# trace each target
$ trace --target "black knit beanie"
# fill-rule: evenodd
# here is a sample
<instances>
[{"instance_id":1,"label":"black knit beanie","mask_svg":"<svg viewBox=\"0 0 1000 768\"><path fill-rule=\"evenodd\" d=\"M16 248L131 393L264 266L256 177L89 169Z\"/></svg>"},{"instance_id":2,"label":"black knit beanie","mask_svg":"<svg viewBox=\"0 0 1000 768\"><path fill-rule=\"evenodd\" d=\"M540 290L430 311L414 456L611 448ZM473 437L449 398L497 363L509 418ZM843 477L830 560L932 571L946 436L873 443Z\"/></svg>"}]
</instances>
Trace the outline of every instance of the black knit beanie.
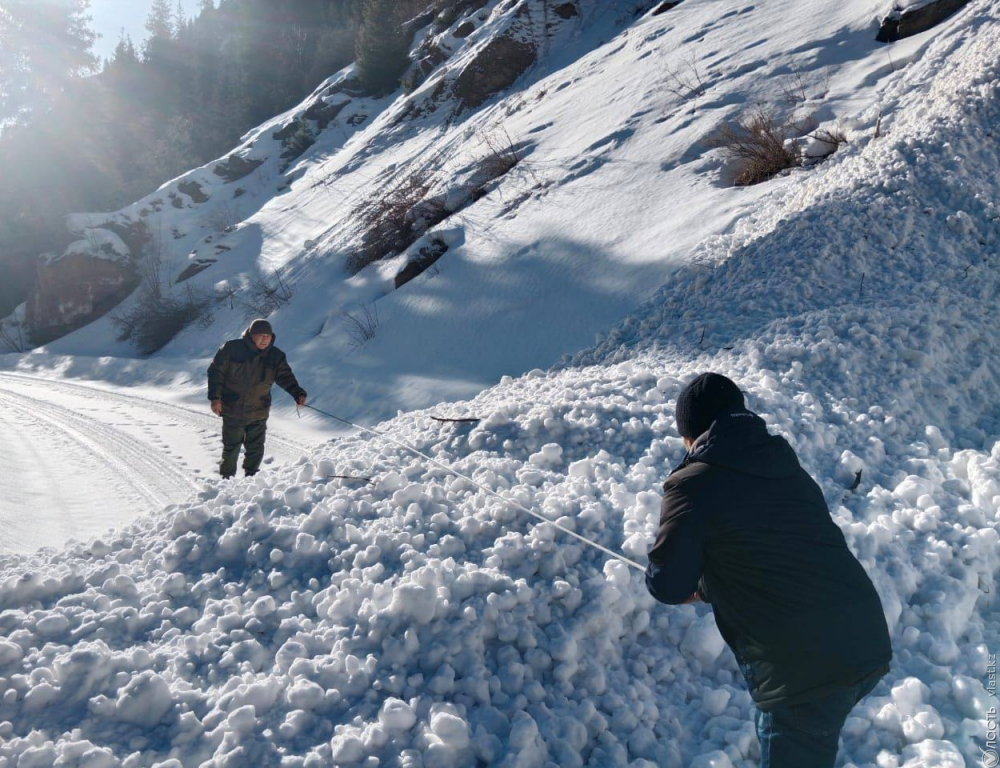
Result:
<instances>
[{"instance_id":1,"label":"black knit beanie","mask_svg":"<svg viewBox=\"0 0 1000 768\"><path fill-rule=\"evenodd\" d=\"M256 319L250 324L249 331L250 335L263 334L273 335L272 325L265 319Z\"/></svg>"},{"instance_id":2,"label":"black knit beanie","mask_svg":"<svg viewBox=\"0 0 1000 768\"><path fill-rule=\"evenodd\" d=\"M721 412L731 409L745 409L744 395L733 381L721 374L707 372L701 374L686 386L678 397L676 407L676 419L678 432L682 436L694 440L709 428Z\"/></svg>"}]
</instances>

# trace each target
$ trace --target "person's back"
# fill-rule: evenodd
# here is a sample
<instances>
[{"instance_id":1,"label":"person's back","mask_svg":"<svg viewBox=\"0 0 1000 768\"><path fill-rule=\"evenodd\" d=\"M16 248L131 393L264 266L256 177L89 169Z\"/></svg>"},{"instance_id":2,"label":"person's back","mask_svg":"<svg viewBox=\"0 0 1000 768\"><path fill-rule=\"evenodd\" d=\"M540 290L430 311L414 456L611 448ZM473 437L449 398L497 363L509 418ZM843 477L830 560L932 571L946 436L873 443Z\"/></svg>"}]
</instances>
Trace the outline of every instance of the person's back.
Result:
<instances>
[{"instance_id":1,"label":"person's back","mask_svg":"<svg viewBox=\"0 0 1000 768\"><path fill-rule=\"evenodd\" d=\"M831 518L820 488L800 465L792 448L783 437L768 434L764 420L744 408L742 395L730 380L712 373L693 381L693 389L678 406L678 424L690 450L664 484L663 512L656 542L650 551L646 582L653 597L668 603L689 602L696 594L711 603L720 632L735 654L759 711L758 723L763 766L834 764L837 734L850 709L886 672L892 655L887 628L878 593ZM774 716L783 724L798 723L800 731L828 730L825 746L808 753L795 752L795 734L774 726Z\"/></svg>"}]
</instances>

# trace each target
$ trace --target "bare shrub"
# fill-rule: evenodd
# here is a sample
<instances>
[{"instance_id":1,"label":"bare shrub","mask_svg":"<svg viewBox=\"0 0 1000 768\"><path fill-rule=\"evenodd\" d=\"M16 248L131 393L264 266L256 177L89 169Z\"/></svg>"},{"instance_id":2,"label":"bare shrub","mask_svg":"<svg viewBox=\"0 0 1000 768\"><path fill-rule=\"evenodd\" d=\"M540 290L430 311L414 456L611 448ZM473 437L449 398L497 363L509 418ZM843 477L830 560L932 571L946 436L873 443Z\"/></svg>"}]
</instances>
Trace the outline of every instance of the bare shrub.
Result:
<instances>
[{"instance_id":1,"label":"bare shrub","mask_svg":"<svg viewBox=\"0 0 1000 768\"><path fill-rule=\"evenodd\" d=\"M808 101L807 90L807 82L801 73L795 73L782 80L781 89L783 99L789 106L796 106L802 104Z\"/></svg>"},{"instance_id":2,"label":"bare shrub","mask_svg":"<svg viewBox=\"0 0 1000 768\"><path fill-rule=\"evenodd\" d=\"M178 295L155 293L144 284L140 289L137 297L128 308L112 314L111 318L118 340L131 342L140 354L149 355L159 350L191 324L197 322L204 327L210 323L214 300L213 296L188 287Z\"/></svg>"},{"instance_id":3,"label":"bare shrub","mask_svg":"<svg viewBox=\"0 0 1000 768\"><path fill-rule=\"evenodd\" d=\"M849 143L842 129L836 128L834 129L821 129L812 134L811 137L819 141L832 147L832 151L836 151L841 146Z\"/></svg>"},{"instance_id":4,"label":"bare shrub","mask_svg":"<svg viewBox=\"0 0 1000 768\"><path fill-rule=\"evenodd\" d=\"M442 199L426 199L431 187L431 175L424 166L403 177L401 181L388 189L377 192L361 203L353 213L365 232L361 245L348 257L347 266L349 273L355 274L368 265L405 250L427 230L448 216Z\"/></svg>"},{"instance_id":5,"label":"bare shrub","mask_svg":"<svg viewBox=\"0 0 1000 768\"><path fill-rule=\"evenodd\" d=\"M379 323L377 306L373 303L372 305L362 305L361 309L355 314L344 312L343 317L354 346L361 347L376 336Z\"/></svg>"},{"instance_id":6,"label":"bare shrub","mask_svg":"<svg viewBox=\"0 0 1000 768\"><path fill-rule=\"evenodd\" d=\"M799 140L795 137L801 133L801 126L791 121L779 121L772 111L759 107L753 111L738 118L735 123L722 126L710 140L710 146L721 148L727 157L738 162L738 169L733 181L736 186L746 186L762 182L772 178L783 170L801 165Z\"/></svg>"},{"instance_id":7,"label":"bare shrub","mask_svg":"<svg viewBox=\"0 0 1000 768\"><path fill-rule=\"evenodd\" d=\"M275 311L286 304L293 298L294 292L290 285L284 280L280 270L276 270L272 277L259 277L253 280L247 290L240 298L240 302L245 318L268 317Z\"/></svg>"},{"instance_id":8,"label":"bare shrub","mask_svg":"<svg viewBox=\"0 0 1000 768\"><path fill-rule=\"evenodd\" d=\"M24 332L24 304L17 308L6 318L0 320L0 344L6 351L18 353L26 351L29 347ZM20 310L20 317L17 311Z\"/></svg>"},{"instance_id":9,"label":"bare shrub","mask_svg":"<svg viewBox=\"0 0 1000 768\"><path fill-rule=\"evenodd\" d=\"M164 239L161 230L146 243L146 249L134 262L141 282L134 299L128 306L111 314L110 318L119 341L130 341L140 354L147 355L156 352L192 323L199 323L204 327L211 322L216 297L188 286L176 294L164 278L164 272L172 270L172 265L165 263Z\"/></svg>"},{"instance_id":10,"label":"bare shrub","mask_svg":"<svg viewBox=\"0 0 1000 768\"><path fill-rule=\"evenodd\" d=\"M686 100L703 95L707 89L707 85L698 66L697 60L692 55L681 68L675 68L669 65L666 67L664 85L665 90L682 100Z\"/></svg>"},{"instance_id":11,"label":"bare shrub","mask_svg":"<svg viewBox=\"0 0 1000 768\"><path fill-rule=\"evenodd\" d=\"M234 231L242 221L239 203L235 200L225 201L220 201L214 206L200 219L203 225L215 232L228 233Z\"/></svg>"},{"instance_id":12,"label":"bare shrub","mask_svg":"<svg viewBox=\"0 0 1000 768\"><path fill-rule=\"evenodd\" d=\"M487 150L485 158L481 166L482 172L491 180L504 176L521 162L522 156L516 147L506 128L503 126L491 132L481 128L478 132L478 137Z\"/></svg>"}]
</instances>

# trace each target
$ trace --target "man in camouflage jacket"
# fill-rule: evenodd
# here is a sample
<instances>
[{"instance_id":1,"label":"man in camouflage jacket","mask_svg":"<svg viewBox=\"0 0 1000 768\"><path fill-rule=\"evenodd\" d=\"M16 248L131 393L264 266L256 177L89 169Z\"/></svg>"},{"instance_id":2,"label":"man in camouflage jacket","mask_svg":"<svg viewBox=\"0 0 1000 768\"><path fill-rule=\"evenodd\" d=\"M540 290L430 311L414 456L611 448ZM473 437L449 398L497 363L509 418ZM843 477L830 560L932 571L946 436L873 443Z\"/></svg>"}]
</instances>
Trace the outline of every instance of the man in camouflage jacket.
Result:
<instances>
[{"instance_id":1,"label":"man in camouflage jacket","mask_svg":"<svg viewBox=\"0 0 1000 768\"><path fill-rule=\"evenodd\" d=\"M298 405L305 405L307 394L299 385L287 361L285 353L274 346L275 336L269 322L261 318L252 322L241 338L228 341L220 347L208 369L208 398L213 412L223 418L223 452L219 470L225 479L235 475L241 446L245 446L244 470L247 476L255 475L263 459L266 425L271 403L271 386L276 383L291 395Z\"/></svg>"}]
</instances>

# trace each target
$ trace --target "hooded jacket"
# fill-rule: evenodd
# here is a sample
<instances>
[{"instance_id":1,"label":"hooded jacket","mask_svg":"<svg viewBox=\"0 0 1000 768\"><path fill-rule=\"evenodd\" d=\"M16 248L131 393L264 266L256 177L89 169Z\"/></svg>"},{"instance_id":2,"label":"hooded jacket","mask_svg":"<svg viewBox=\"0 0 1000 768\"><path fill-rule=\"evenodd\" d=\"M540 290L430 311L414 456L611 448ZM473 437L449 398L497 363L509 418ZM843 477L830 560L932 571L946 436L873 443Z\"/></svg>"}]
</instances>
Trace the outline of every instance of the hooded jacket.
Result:
<instances>
[{"instance_id":1,"label":"hooded jacket","mask_svg":"<svg viewBox=\"0 0 1000 768\"><path fill-rule=\"evenodd\" d=\"M287 361L285 353L274 346L276 336L272 335L271 345L261 351L251 340L249 327L240 338L228 341L220 347L208 369L208 400L222 400L223 416L248 422L268 419L271 402L271 389L276 382L296 400L307 394L299 385Z\"/></svg>"},{"instance_id":2,"label":"hooded jacket","mask_svg":"<svg viewBox=\"0 0 1000 768\"><path fill-rule=\"evenodd\" d=\"M679 604L696 592L712 605L718 628L735 655L756 705L766 711L779 704L793 705L822 695L836 685L850 685L877 669L887 671L892 654L886 621L878 594L862 566L852 554L839 527L832 520L821 489L799 463L792 447L780 436L769 434L762 417L740 408L724 411L698 439L664 484L662 511L656 542L650 551L645 583L653 597L664 603Z\"/></svg>"}]
</instances>

